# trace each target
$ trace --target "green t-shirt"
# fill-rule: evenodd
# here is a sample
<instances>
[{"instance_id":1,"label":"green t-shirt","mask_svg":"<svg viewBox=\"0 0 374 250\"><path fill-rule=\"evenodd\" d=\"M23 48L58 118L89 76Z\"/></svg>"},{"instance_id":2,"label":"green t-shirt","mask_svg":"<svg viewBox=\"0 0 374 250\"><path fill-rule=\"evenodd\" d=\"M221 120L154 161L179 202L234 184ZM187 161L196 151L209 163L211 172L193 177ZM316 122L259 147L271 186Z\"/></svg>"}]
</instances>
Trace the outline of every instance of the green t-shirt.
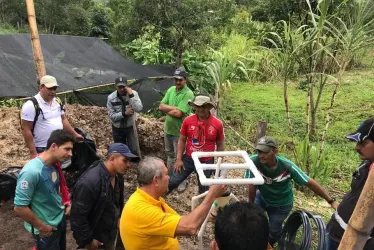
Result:
<instances>
[{"instance_id":1,"label":"green t-shirt","mask_svg":"<svg viewBox=\"0 0 374 250\"><path fill-rule=\"evenodd\" d=\"M267 204L275 207L292 204L294 199L292 187L291 183L291 179L295 181L299 185L305 185L311 179L291 161L283 157L276 155L277 163L277 167L274 169L270 169L261 163L257 154L250 157L254 164L262 175L265 181L263 185L257 185L262 197ZM250 178L254 177L252 171L251 173L248 169L245 174L245 178Z\"/></svg>"},{"instance_id":2,"label":"green t-shirt","mask_svg":"<svg viewBox=\"0 0 374 250\"><path fill-rule=\"evenodd\" d=\"M169 88L161 102L161 104L166 104L172 106L176 106L178 110L179 110L185 114L182 118L176 118L166 114L166 117L164 125L164 129L165 133L170 135L179 136L180 131L182 123L185 117L191 114L191 106L189 106L188 101L194 99L194 95L192 91L186 86L178 93L176 91L176 87L174 86Z\"/></svg>"},{"instance_id":3,"label":"green t-shirt","mask_svg":"<svg viewBox=\"0 0 374 250\"><path fill-rule=\"evenodd\" d=\"M17 179L16 193L14 200L14 205L17 207L24 207L29 206L36 216L45 224L55 227L60 223L64 215L64 205L62 205L62 199L59 190L59 175L57 169L54 167L46 166L42 160L38 157L36 157L28 162L22 169ZM25 222L26 229L31 232L31 226L29 223ZM38 230L34 228L34 233L38 235Z\"/></svg>"}]
</instances>

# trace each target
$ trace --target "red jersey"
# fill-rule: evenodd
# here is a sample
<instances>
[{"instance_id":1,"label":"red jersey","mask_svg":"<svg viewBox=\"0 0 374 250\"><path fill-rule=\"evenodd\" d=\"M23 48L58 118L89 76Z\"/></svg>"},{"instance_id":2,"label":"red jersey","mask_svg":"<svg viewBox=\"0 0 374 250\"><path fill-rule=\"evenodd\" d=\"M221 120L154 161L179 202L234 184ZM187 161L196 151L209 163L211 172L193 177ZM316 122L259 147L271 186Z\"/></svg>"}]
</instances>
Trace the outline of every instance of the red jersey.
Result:
<instances>
[{"instance_id":1,"label":"red jersey","mask_svg":"<svg viewBox=\"0 0 374 250\"><path fill-rule=\"evenodd\" d=\"M216 142L224 139L224 131L222 122L211 114L208 119L204 121L199 121L196 115L191 115L184 120L180 131L180 134L187 137L186 152L187 157L191 157L192 152L211 152L215 151L216 147ZM204 162L212 158L213 157L205 157L199 159Z\"/></svg>"}]
</instances>

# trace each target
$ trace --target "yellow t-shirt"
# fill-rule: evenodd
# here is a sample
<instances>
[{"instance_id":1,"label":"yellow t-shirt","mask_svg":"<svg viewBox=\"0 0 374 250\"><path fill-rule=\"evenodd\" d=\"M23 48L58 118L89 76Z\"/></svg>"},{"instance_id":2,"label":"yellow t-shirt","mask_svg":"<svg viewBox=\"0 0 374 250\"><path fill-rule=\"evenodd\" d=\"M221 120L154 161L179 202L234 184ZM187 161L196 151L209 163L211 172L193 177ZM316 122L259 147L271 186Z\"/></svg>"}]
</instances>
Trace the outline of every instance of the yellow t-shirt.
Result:
<instances>
[{"instance_id":1,"label":"yellow t-shirt","mask_svg":"<svg viewBox=\"0 0 374 250\"><path fill-rule=\"evenodd\" d=\"M175 232L178 224L181 218L174 210L167 205L163 198L156 200L145 192L138 188L131 196L123 209L120 221L120 232L121 238L126 250L179 250L179 245L178 241L175 237Z\"/></svg>"}]
</instances>

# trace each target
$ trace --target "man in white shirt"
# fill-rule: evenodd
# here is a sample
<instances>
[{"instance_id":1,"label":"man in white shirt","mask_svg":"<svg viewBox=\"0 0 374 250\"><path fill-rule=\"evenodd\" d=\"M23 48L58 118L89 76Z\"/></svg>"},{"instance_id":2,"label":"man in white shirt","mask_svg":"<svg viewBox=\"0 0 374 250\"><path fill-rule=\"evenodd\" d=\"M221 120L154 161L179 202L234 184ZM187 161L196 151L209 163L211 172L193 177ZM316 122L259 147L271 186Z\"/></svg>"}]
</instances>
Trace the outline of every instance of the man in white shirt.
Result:
<instances>
[{"instance_id":1,"label":"man in white shirt","mask_svg":"<svg viewBox=\"0 0 374 250\"><path fill-rule=\"evenodd\" d=\"M53 131L59 129L64 129L79 140L83 140L83 136L77 133L72 127L64 114L65 109L63 104L60 99L56 96L56 92L58 85L55 77L46 75L40 79L40 92L22 105L21 122L22 132L27 146L30 152L30 157L33 158L39 153L44 151L46 147L48 139Z\"/></svg>"}]
</instances>

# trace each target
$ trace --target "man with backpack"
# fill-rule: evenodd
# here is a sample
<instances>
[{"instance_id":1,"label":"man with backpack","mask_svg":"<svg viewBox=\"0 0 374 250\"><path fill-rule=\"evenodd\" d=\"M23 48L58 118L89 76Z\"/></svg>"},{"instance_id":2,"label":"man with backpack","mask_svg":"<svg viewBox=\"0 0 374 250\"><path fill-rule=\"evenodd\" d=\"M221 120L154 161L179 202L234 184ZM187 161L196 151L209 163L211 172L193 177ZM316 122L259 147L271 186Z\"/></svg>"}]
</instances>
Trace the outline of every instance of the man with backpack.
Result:
<instances>
[{"instance_id":1,"label":"man with backpack","mask_svg":"<svg viewBox=\"0 0 374 250\"><path fill-rule=\"evenodd\" d=\"M39 153L43 152L46 148L48 138L54 130L63 129L75 137L79 140L83 140L83 137L74 130L67 119L64 114L65 110L63 102L56 95L56 91L58 86L56 78L52 76L46 75L40 79L40 92L22 105L21 118L21 127L23 136L30 153L30 158L34 158Z\"/></svg>"}]
</instances>

